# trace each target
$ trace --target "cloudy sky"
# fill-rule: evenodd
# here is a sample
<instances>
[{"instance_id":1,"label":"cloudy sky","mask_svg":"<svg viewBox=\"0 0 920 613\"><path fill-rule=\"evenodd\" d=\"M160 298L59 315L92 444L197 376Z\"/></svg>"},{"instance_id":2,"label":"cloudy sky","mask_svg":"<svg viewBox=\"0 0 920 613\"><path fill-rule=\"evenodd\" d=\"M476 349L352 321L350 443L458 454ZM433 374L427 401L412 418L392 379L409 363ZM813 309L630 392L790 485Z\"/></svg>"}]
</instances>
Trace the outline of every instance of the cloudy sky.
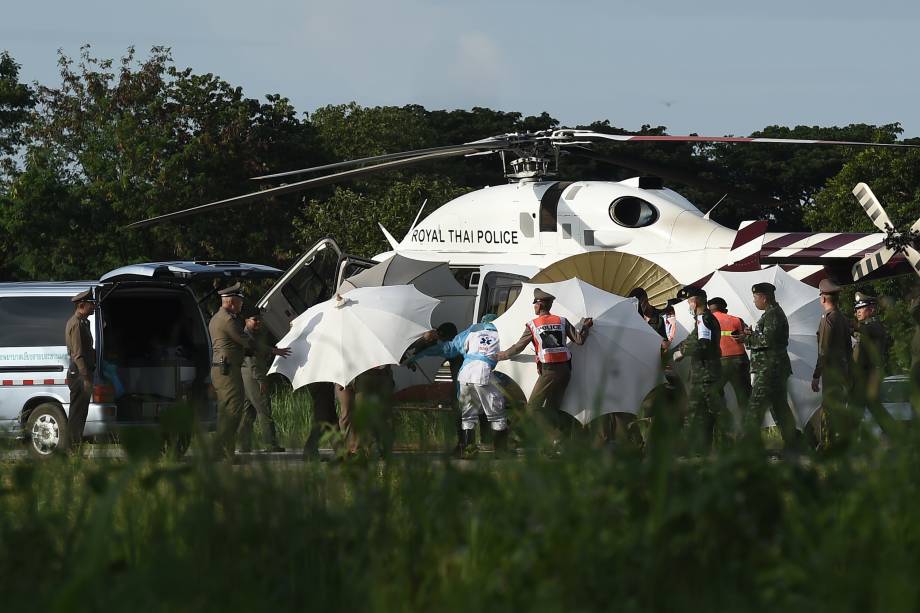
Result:
<instances>
[{"instance_id":1,"label":"cloudy sky","mask_svg":"<svg viewBox=\"0 0 920 613\"><path fill-rule=\"evenodd\" d=\"M57 84L57 49L76 56L82 43L90 43L99 57L120 57L130 44L143 51L156 44L171 46L177 65L220 75L253 97L276 92L289 97L300 111L353 100L365 105L421 104L430 109L481 106L530 114L547 111L568 126L601 118L633 130L644 123L667 125L671 133L746 134L770 124L830 125L902 122L906 136L920 136L920 27L920 3L911 1L739 0L568 0L564 2L501 0L259 0L119 0L73 0L10 2L3 9L0 43L21 65L24 78L48 84Z\"/></svg>"}]
</instances>

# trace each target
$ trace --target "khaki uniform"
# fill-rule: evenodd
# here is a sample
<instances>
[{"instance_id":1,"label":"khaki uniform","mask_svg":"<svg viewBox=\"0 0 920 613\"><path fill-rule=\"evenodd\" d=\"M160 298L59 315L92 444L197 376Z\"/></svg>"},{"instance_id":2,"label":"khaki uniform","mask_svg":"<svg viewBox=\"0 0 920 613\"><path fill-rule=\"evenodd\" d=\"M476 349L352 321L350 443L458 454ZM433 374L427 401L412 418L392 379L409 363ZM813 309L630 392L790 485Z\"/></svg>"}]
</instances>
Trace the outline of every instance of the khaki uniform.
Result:
<instances>
[{"instance_id":1,"label":"khaki uniform","mask_svg":"<svg viewBox=\"0 0 920 613\"><path fill-rule=\"evenodd\" d=\"M895 426L894 420L881 403L880 394L882 381L885 376L885 366L890 342L887 332L877 316L873 316L864 321L858 322L855 333L857 341L853 349L853 374L852 378L853 386L852 403L854 410L858 411L863 407L867 408L882 430L887 434L891 434Z\"/></svg>"},{"instance_id":2,"label":"khaki uniform","mask_svg":"<svg viewBox=\"0 0 920 613\"><path fill-rule=\"evenodd\" d=\"M370 433L377 443L381 454L388 455L392 450L394 442L393 413L393 394L395 388L391 366L388 365L367 370L354 379L354 405L353 418L349 429L353 436L352 440L357 449L361 447L363 433Z\"/></svg>"},{"instance_id":3,"label":"khaki uniform","mask_svg":"<svg viewBox=\"0 0 920 613\"><path fill-rule=\"evenodd\" d=\"M75 313L67 322L65 329L66 346L71 360L67 375L67 380L70 391L70 401L68 413L68 428L70 435L70 447L78 446L82 440L84 427L88 412L88 408L92 395L92 385L85 382L87 378L91 381L96 369L96 355L88 319L82 318Z\"/></svg>"},{"instance_id":4,"label":"khaki uniform","mask_svg":"<svg viewBox=\"0 0 920 613\"><path fill-rule=\"evenodd\" d=\"M245 393L241 370L246 351L254 351L254 343L251 337L245 334L243 319L222 308L210 319L209 328L213 350L213 361L211 371L211 377L218 401L218 427L217 440L221 453L231 457L235 451L235 438L242 418Z\"/></svg>"},{"instance_id":5,"label":"khaki uniform","mask_svg":"<svg viewBox=\"0 0 920 613\"><path fill-rule=\"evenodd\" d=\"M335 384L327 382L308 383L307 388L311 396L313 415L310 431L304 447L304 455L308 458L317 456L319 452L319 443L325 429L337 429L338 425L336 413L335 396Z\"/></svg>"},{"instance_id":6,"label":"khaki uniform","mask_svg":"<svg viewBox=\"0 0 920 613\"><path fill-rule=\"evenodd\" d=\"M238 433L241 450L245 452L252 451L252 430L256 419L260 418L268 431L270 448L279 448L276 426L272 415L271 400L267 390L268 379L267 374L273 356L272 347L268 342L267 332L263 329L256 332L247 331L244 324L244 334L252 340L253 350L243 360L241 371L244 389L243 411Z\"/></svg>"},{"instance_id":7,"label":"khaki uniform","mask_svg":"<svg viewBox=\"0 0 920 613\"><path fill-rule=\"evenodd\" d=\"M822 447L826 449L840 443L845 445L858 425L859 417L847 404L850 381L850 363L852 351L850 326L845 316L836 308L823 314L817 331L818 349L818 357L813 378L820 379L822 391L822 404L820 410L819 440Z\"/></svg>"},{"instance_id":8,"label":"khaki uniform","mask_svg":"<svg viewBox=\"0 0 920 613\"><path fill-rule=\"evenodd\" d=\"M571 378L572 368L571 360L565 362L549 363L536 362L539 375L527 404L527 412L535 416L549 426L562 431L568 430L573 424L573 418L561 410L564 395ZM508 349L506 353L510 356L516 355L533 342L533 334L529 328L525 327L523 334L517 342ZM566 320L565 338L574 338L577 334L570 321Z\"/></svg>"}]
</instances>

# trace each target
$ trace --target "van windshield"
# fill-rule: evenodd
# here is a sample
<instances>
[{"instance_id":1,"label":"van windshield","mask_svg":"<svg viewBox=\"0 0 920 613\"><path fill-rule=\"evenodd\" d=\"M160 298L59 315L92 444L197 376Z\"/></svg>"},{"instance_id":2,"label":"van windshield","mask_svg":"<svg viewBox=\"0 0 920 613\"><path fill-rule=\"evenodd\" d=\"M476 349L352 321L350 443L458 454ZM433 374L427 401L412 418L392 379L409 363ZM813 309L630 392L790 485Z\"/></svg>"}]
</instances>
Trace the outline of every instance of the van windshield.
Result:
<instances>
[{"instance_id":1,"label":"van windshield","mask_svg":"<svg viewBox=\"0 0 920 613\"><path fill-rule=\"evenodd\" d=\"M68 296L28 296L26 297L5 297L0 299L0 346L13 347L52 347L65 345L65 326L75 309Z\"/></svg>"}]
</instances>

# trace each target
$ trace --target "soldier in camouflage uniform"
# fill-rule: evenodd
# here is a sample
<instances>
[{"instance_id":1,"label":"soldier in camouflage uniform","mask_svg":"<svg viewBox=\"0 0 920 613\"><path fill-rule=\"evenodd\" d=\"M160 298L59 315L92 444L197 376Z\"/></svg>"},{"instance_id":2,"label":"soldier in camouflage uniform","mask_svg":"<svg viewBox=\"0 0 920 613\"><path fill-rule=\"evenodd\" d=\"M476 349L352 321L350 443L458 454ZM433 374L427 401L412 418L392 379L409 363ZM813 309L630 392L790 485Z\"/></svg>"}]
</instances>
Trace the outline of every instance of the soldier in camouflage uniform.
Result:
<instances>
[{"instance_id":1,"label":"soldier in camouflage uniform","mask_svg":"<svg viewBox=\"0 0 920 613\"><path fill-rule=\"evenodd\" d=\"M792 370L788 352L789 326L784 312L775 300L775 286L769 283L759 283L752 286L753 301L756 308L764 312L753 329L746 327L743 332L744 344L751 352L751 371L753 378L751 395L742 420L745 436L750 440L761 442L760 432L766 410L770 409L773 419L779 427L786 448L795 448L799 442L794 415L787 402L787 382Z\"/></svg>"},{"instance_id":2,"label":"soldier in camouflage uniform","mask_svg":"<svg viewBox=\"0 0 920 613\"><path fill-rule=\"evenodd\" d=\"M271 401L268 391L268 380L267 373L274 355L288 355L290 350L276 350L269 344L267 332L262 327L261 313L255 307L244 311L245 323L244 333L252 339L253 347L243 360L241 371L245 394L243 406L243 413L238 433L241 451L248 452L252 450L252 430L257 417L261 419L263 425L268 433L270 445L269 450L273 452L282 452L286 450L279 445L276 427L272 414Z\"/></svg>"},{"instance_id":3,"label":"soldier in camouflage uniform","mask_svg":"<svg viewBox=\"0 0 920 613\"><path fill-rule=\"evenodd\" d=\"M685 297L692 311L696 324L674 353L674 359L678 361L686 356L690 361L690 375L688 405L689 411L689 430L692 449L705 453L712 448L716 427L719 422L725 419L725 408L723 391L720 385L721 377L720 325L715 317L708 309L705 290L693 286L682 289L678 297Z\"/></svg>"},{"instance_id":4,"label":"soldier in camouflage uniform","mask_svg":"<svg viewBox=\"0 0 920 613\"><path fill-rule=\"evenodd\" d=\"M880 398L881 385L886 373L886 365L890 342L887 332L876 314L877 300L873 297L856 291L854 304L857 320L857 326L854 332L856 343L853 349L852 363L853 367L853 384L852 403L855 411L859 411L862 407L866 407L884 433L890 436L894 431L896 424L893 418L884 407Z\"/></svg>"}]
</instances>

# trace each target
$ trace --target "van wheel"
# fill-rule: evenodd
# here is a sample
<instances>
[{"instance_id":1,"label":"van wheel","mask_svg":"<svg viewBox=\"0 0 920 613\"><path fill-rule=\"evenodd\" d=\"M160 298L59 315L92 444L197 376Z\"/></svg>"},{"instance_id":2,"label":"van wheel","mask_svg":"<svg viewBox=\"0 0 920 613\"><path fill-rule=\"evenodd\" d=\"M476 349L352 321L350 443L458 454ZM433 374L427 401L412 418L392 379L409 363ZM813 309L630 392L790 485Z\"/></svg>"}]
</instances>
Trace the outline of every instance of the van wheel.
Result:
<instances>
[{"instance_id":1,"label":"van wheel","mask_svg":"<svg viewBox=\"0 0 920 613\"><path fill-rule=\"evenodd\" d=\"M25 432L28 442L29 452L32 457L39 459L46 459L57 453L61 453L66 449L69 438L69 427L63 409L59 405L52 403L42 403L31 411L25 425Z\"/></svg>"}]
</instances>

